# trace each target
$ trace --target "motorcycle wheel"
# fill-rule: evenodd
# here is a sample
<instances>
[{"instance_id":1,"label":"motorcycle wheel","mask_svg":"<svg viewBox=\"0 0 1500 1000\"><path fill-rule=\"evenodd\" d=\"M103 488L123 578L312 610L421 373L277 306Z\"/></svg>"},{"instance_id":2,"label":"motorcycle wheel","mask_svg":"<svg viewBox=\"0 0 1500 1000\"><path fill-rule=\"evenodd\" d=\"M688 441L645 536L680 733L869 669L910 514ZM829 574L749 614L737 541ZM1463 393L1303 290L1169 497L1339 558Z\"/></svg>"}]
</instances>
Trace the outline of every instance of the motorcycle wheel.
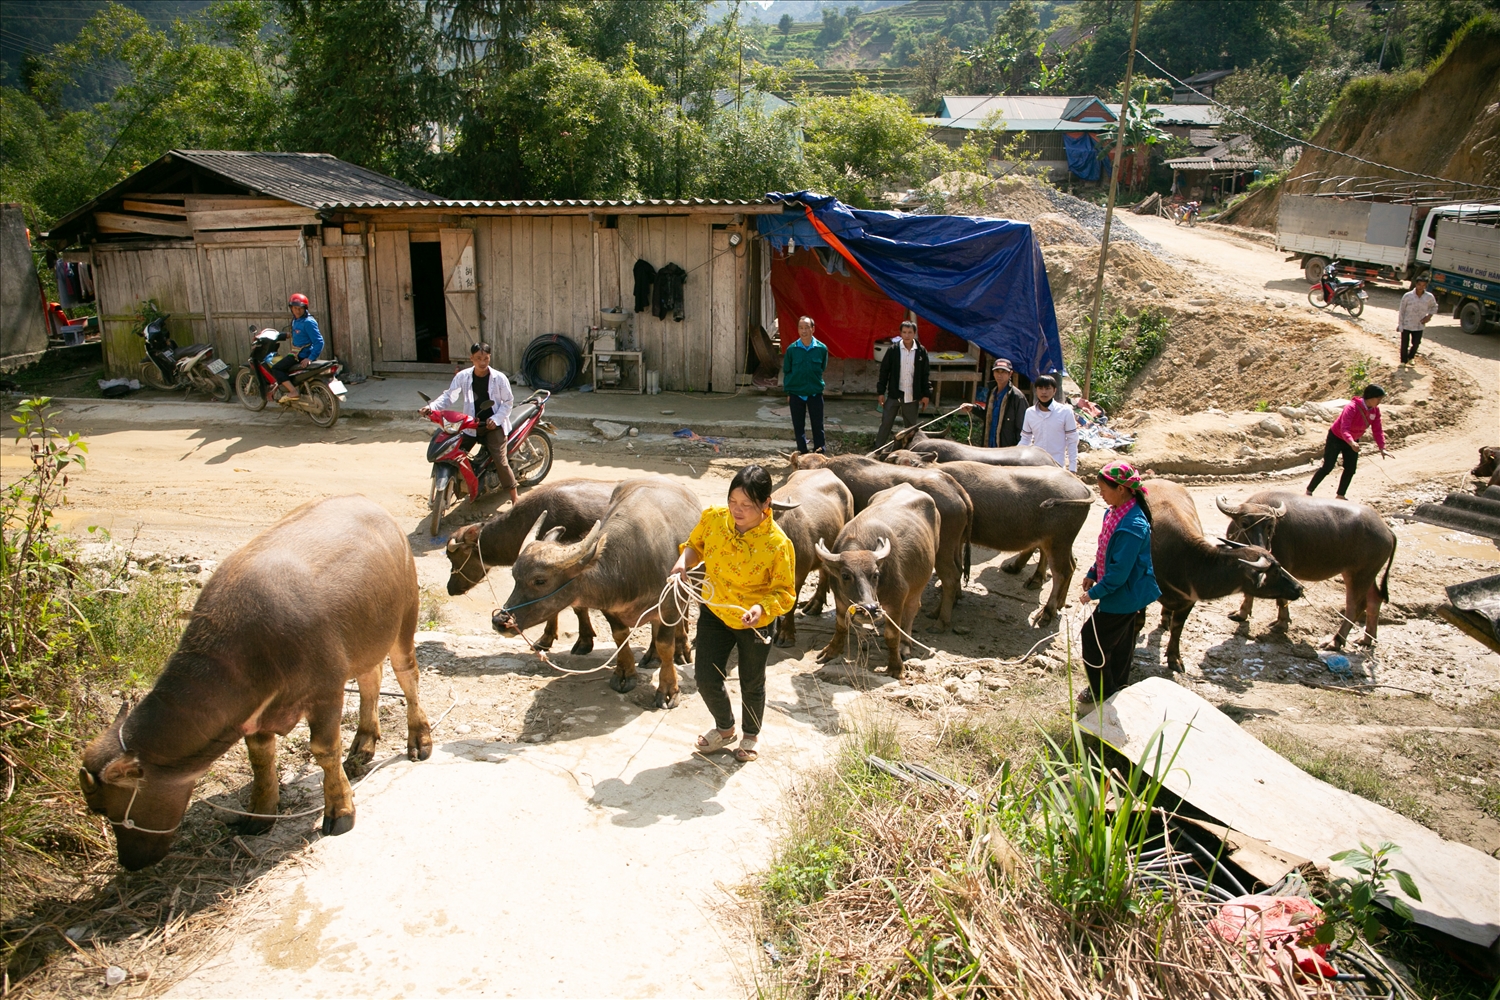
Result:
<instances>
[{"instance_id":1,"label":"motorcycle wheel","mask_svg":"<svg viewBox=\"0 0 1500 1000\"><path fill-rule=\"evenodd\" d=\"M160 370L156 364L148 358L141 362L140 373L140 381L152 388L163 390L169 390L175 387L162 377Z\"/></svg>"},{"instance_id":2,"label":"motorcycle wheel","mask_svg":"<svg viewBox=\"0 0 1500 1000\"><path fill-rule=\"evenodd\" d=\"M266 407L267 403L266 397L254 372L249 367L241 367L238 372L235 381L235 389L240 402L249 410L258 412Z\"/></svg>"},{"instance_id":3,"label":"motorcycle wheel","mask_svg":"<svg viewBox=\"0 0 1500 1000\"><path fill-rule=\"evenodd\" d=\"M304 384L303 388L309 397L308 415L316 426L327 428L334 425L339 415L339 400L324 382L314 380Z\"/></svg>"},{"instance_id":4,"label":"motorcycle wheel","mask_svg":"<svg viewBox=\"0 0 1500 1000\"><path fill-rule=\"evenodd\" d=\"M430 496L430 506L429 529L430 537L438 537L442 517L450 501L452 492L452 483L451 479L440 491L436 478L434 479Z\"/></svg>"},{"instance_id":5,"label":"motorcycle wheel","mask_svg":"<svg viewBox=\"0 0 1500 1000\"><path fill-rule=\"evenodd\" d=\"M1309 289L1308 296L1308 300L1309 304L1317 309L1322 310L1327 309L1330 303L1324 297L1322 286L1318 284Z\"/></svg>"},{"instance_id":6,"label":"motorcycle wheel","mask_svg":"<svg viewBox=\"0 0 1500 1000\"><path fill-rule=\"evenodd\" d=\"M1364 309L1365 300L1359 298L1353 293L1347 293L1342 296L1341 304L1345 308L1351 317L1359 317L1362 313Z\"/></svg>"},{"instance_id":7,"label":"motorcycle wheel","mask_svg":"<svg viewBox=\"0 0 1500 1000\"><path fill-rule=\"evenodd\" d=\"M215 374L208 374L202 377L203 383L200 387L210 394L214 400L221 402L228 402L233 394L233 390L226 376Z\"/></svg>"},{"instance_id":8,"label":"motorcycle wheel","mask_svg":"<svg viewBox=\"0 0 1500 1000\"><path fill-rule=\"evenodd\" d=\"M509 462L516 477L518 486L530 487L539 484L549 472L553 461L553 453L552 444L547 433L536 427L509 458Z\"/></svg>"}]
</instances>

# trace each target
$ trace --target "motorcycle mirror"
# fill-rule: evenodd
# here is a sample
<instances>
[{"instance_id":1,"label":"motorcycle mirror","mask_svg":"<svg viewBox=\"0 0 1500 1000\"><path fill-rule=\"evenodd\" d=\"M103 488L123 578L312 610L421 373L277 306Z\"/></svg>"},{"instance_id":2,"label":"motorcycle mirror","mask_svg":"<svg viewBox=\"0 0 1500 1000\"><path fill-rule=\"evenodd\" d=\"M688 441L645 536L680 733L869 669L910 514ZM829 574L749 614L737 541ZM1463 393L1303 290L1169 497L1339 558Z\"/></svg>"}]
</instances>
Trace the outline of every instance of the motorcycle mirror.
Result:
<instances>
[{"instance_id":1,"label":"motorcycle mirror","mask_svg":"<svg viewBox=\"0 0 1500 1000\"><path fill-rule=\"evenodd\" d=\"M432 398L424 392L418 390L417 393L426 403L430 403Z\"/></svg>"}]
</instances>

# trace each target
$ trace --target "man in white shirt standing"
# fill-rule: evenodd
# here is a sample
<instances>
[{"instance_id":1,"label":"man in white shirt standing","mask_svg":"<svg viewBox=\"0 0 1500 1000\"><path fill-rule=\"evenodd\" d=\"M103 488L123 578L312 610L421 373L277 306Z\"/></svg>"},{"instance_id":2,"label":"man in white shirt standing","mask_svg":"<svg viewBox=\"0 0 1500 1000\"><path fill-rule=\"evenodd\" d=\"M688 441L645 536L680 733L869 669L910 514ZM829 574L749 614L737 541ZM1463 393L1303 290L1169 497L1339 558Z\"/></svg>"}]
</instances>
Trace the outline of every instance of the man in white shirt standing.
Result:
<instances>
[{"instance_id":1,"label":"man in white shirt standing","mask_svg":"<svg viewBox=\"0 0 1500 1000\"><path fill-rule=\"evenodd\" d=\"M1426 323L1432 319L1437 310L1436 298L1427 290L1428 280L1425 276L1414 279L1412 289L1403 295L1398 308L1398 329L1401 339L1400 364L1407 364L1414 359L1422 339Z\"/></svg>"},{"instance_id":2,"label":"man in white shirt standing","mask_svg":"<svg viewBox=\"0 0 1500 1000\"><path fill-rule=\"evenodd\" d=\"M907 320L901 324L899 341L888 350L882 360L877 383L877 404L883 408L882 422L876 442L877 449L891 439L896 415L901 414L905 428L915 427L919 410L926 407L930 399L929 361L927 353L917 339L917 327L915 321Z\"/></svg>"},{"instance_id":3,"label":"man in white shirt standing","mask_svg":"<svg viewBox=\"0 0 1500 1000\"><path fill-rule=\"evenodd\" d=\"M1077 469L1078 427L1072 407L1055 399L1059 384L1053 375L1042 375L1036 379L1034 385L1036 402L1025 411L1020 445L1039 447L1048 452L1058 464L1072 472Z\"/></svg>"}]
</instances>

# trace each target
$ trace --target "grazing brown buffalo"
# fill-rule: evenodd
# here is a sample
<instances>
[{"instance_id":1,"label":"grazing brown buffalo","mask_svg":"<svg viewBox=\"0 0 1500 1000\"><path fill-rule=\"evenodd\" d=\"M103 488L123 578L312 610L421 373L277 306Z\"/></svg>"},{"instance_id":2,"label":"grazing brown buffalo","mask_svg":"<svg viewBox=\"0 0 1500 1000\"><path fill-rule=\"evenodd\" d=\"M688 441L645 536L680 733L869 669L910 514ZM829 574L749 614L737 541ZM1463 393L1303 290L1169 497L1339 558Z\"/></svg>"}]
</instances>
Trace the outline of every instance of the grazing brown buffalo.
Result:
<instances>
[{"instance_id":1,"label":"grazing brown buffalo","mask_svg":"<svg viewBox=\"0 0 1500 1000\"><path fill-rule=\"evenodd\" d=\"M404 533L385 511L364 497L350 496L303 505L225 560L202 591L179 645L152 689L133 710L123 707L112 725L86 747L79 777L88 806L115 826L119 861L130 871L155 863L166 854L185 813L196 780L239 739L244 739L253 771L252 813L275 816L280 802L275 740L306 718L312 754L324 771L323 833L344 834L354 826L355 806L346 773L370 761L379 737L377 713L382 665L388 654L406 698L409 758L423 761L431 755L430 727L419 702L414 639L419 613L419 593L414 559ZM359 681L361 721L343 769L339 763L345 683L352 677ZM242 827L258 833L274 821L253 819Z\"/></svg>"},{"instance_id":2,"label":"grazing brown buffalo","mask_svg":"<svg viewBox=\"0 0 1500 1000\"><path fill-rule=\"evenodd\" d=\"M827 469L811 469L796 472L772 494L772 503L775 520L794 545L796 590L799 595L808 576L819 565L815 547L819 541L835 538L843 527L854 515L853 496L840 479ZM773 643L780 647L792 646L796 643L795 608L778 618L773 629ZM828 587L827 572L820 569L817 590L804 609L806 613L821 613Z\"/></svg>"},{"instance_id":3,"label":"grazing brown buffalo","mask_svg":"<svg viewBox=\"0 0 1500 1000\"><path fill-rule=\"evenodd\" d=\"M463 594L483 580L489 569L512 566L529 531L544 514L546 528L562 527L558 540L567 543L580 541L607 510L616 484L576 478L540 486L481 525L466 525L453 533L445 549L452 568L446 591L453 596ZM570 651L581 656L592 651L595 635L587 608L574 608L578 623L578 637ZM539 649L550 649L558 636L558 617L551 617L541 638L533 644ZM610 620L611 628L620 626L618 620Z\"/></svg>"},{"instance_id":4,"label":"grazing brown buffalo","mask_svg":"<svg viewBox=\"0 0 1500 1000\"><path fill-rule=\"evenodd\" d=\"M1040 549L1042 555L1034 575L1024 585L1040 590L1048 567L1053 570L1053 586L1045 604L1029 617L1033 627L1051 623L1068 597L1068 589L1075 566L1071 547L1088 516L1092 500L1088 487L1061 467L1000 467L971 462L946 462L937 468L963 486L974 506L973 544L1018 555L1002 564L1004 572L1018 573L1030 551Z\"/></svg>"},{"instance_id":5,"label":"grazing brown buffalo","mask_svg":"<svg viewBox=\"0 0 1500 1000\"><path fill-rule=\"evenodd\" d=\"M815 548L830 578L836 605L835 631L829 643L816 657L821 664L845 652L851 609L856 608L882 623L888 654L888 673L895 678L903 675L903 632L910 635L925 585L933 572L937 557L940 521L936 506L928 495L908 484L902 483L874 494L864 508L841 530L831 549L819 540Z\"/></svg>"},{"instance_id":6,"label":"grazing brown buffalo","mask_svg":"<svg viewBox=\"0 0 1500 1000\"><path fill-rule=\"evenodd\" d=\"M636 624L652 624L652 643L661 665L655 703L658 708L677 707L680 692L675 666L679 645L686 650L684 626L663 626L657 605L668 574L678 555L678 541L686 540L701 516L701 504L688 489L661 477L623 481L615 488L609 508L583 539L571 544L560 542L561 526L542 534L540 517L524 542L512 568L513 589L505 604L492 615L492 623L499 632L523 631L569 607L599 608L621 625L612 627L614 642L620 647L610 686L620 693L630 692L637 684L637 667L626 640Z\"/></svg>"},{"instance_id":7,"label":"grazing brown buffalo","mask_svg":"<svg viewBox=\"0 0 1500 1000\"><path fill-rule=\"evenodd\" d=\"M1229 538L1268 549L1284 569L1299 581L1318 581L1342 575L1346 592L1345 612L1337 631L1322 644L1329 649L1342 648L1352 626L1363 614L1365 625L1363 642L1372 643L1376 637L1380 602L1389 600L1388 580L1398 540L1374 508L1346 501L1317 498L1290 491L1262 491L1237 506L1221 495L1216 502L1220 511L1232 519L1227 531ZM1249 621L1255 598L1247 592L1239 612L1229 616L1236 621ZM1279 598L1277 628L1287 628L1291 622L1287 601Z\"/></svg>"},{"instance_id":8,"label":"grazing brown buffalo","mask_svg":"<svg viewBox=\"0 0 1500 1000\"><path fill-rule=\"evenodd\" d=\"M1171 671L1183 671L1179 640L1188 615L1198 601L1215 599L1239 592L1258 597L1292 600L1302 597L1303 587L1278 564L1269 549L1228 541L1216 543L1206 538L1192 498L1183 487L1167 480L1153 479L1144 482L1153 519L1151 551L1155 576L1162 592L1163 626L1171 629L1166 658Z\"/></svg>"},{"instance_id":9,"label":"grazing brown buffalo","mask_svg":"<svg viewBox=\"0 0 1500 1000\"><path fill-rule=\"evenodd\" d=\"M1487 486L1500 486L1500 447L1492 446L1479 447L1479 463L1470 473L1471 477L1488 480Z\"/></svg>"},{"instance_id":10,"label":"grazing brown buffalo","mask_svg":"<svg viewBox=\"0 0 1500 1000\"><path fill-rule=\"evenodd\" d=\"M896 440L901 448L924 455L931 455L934 462L941 463L960 461L971 461L1000 466L1042 466L1059 467L1050 454L1043 449L1032 446L1017 446L994 448L979 447L945 438L930 437L918 429L908 436L906 432L897 435Z\"/></svg>"},{"instance_id":11,"label":"grazing brown buffalo","mask_svg":"<svg viewBox=\"0 0 1500 1000\"><path fill-rule=\"evenodd\" d=\"M789 457L794 469L828 468L850 489L856 513L863 510L875 493L905 482L928 494L935 501L941 522L935 569L942 587L940 604L930 616L938 619L942 630L950 626L952 610L961 590L961 580L967 573L967 557L973 518L973 505L969 496L954 479L935 469L914 469L891 465L860 456L828 456L820 454L795 454Z\"/></svg>"}]
</instances>

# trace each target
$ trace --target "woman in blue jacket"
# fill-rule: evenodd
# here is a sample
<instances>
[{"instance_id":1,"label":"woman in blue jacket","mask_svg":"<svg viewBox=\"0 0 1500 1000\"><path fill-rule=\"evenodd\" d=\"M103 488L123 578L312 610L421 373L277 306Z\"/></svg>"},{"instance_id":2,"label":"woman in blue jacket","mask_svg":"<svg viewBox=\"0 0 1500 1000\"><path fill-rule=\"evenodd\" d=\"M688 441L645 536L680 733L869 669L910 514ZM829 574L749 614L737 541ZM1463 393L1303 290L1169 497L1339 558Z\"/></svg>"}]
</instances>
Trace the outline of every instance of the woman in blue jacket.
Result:
<instances>
[{"instance_id":1,"label":"woman in blue jacket","mask_svg":"<svg viewBox=\"0 0 1500 1000\"><path fill-rule=\"evenodd\" d=\"M1138 471L1124 461L1111 461L1099 472L1098 484L1102 498L1110 505L1100 534L1095 564L1086 572L1081 600L1084 605L1095 599L1100 603L1082 628L1083 656L1089 687L1078 697L1081 704L1104 700L1129 683L1134 650L1145 608L1161 596L1154 574L1151 553L1152 518Z\"/></svg>"}]
</instances>

